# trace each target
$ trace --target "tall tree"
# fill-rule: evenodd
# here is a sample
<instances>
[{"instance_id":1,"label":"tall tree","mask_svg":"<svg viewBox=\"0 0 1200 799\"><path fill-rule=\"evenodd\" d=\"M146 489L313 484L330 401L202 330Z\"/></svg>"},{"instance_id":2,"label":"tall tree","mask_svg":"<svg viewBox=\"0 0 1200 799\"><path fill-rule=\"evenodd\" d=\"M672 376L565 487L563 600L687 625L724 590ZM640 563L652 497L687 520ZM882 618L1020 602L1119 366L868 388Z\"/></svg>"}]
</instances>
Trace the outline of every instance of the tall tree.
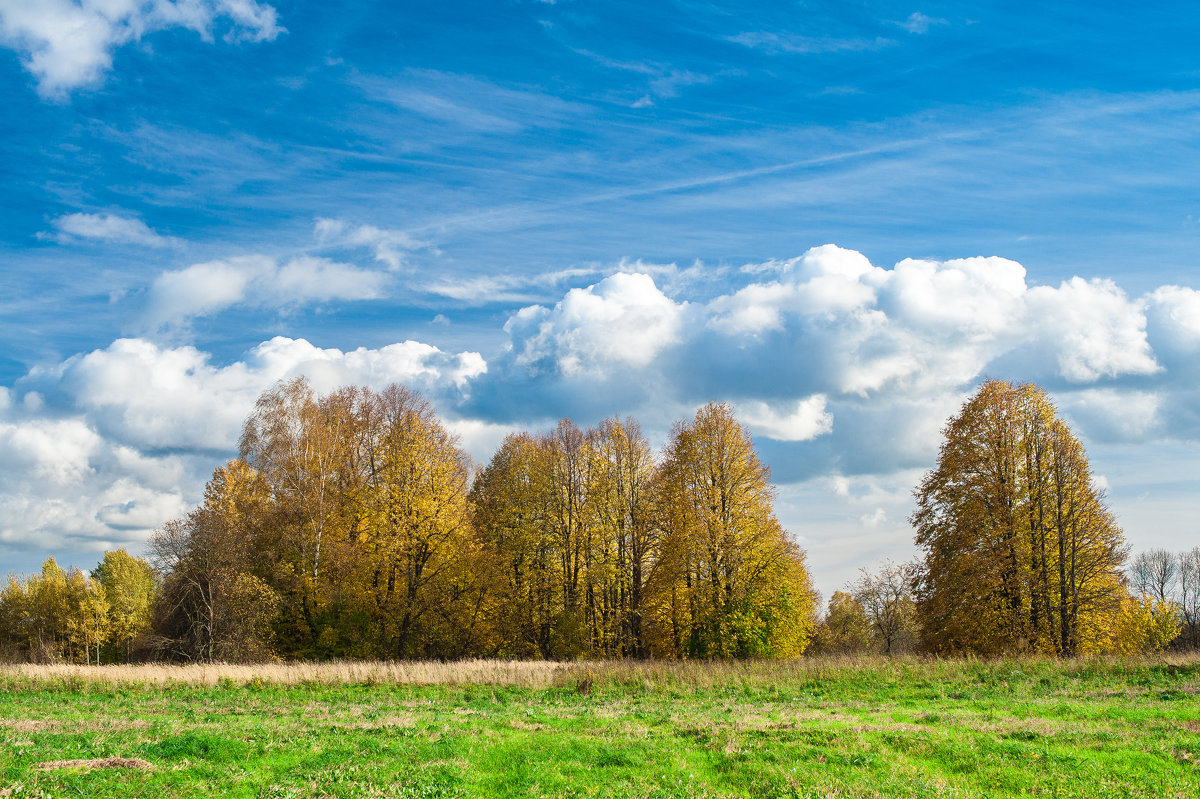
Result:
<instances>
[{"instance_id":1,"label":"tall tree","mask_svg":"<svg viewBox=\"0 0 1200 799\"><path fill-rule=\"evenodd\" d=\"M987 380L946 427L937 467L925 476L915 493L918 507L911 520L924 555L916 577L919 620L925 645L937 652L964 651L991 654L1014 650L1032 650L1069 655L1079 652L1089 616L1111 614L1124 596L1118 569L1126 556L1121 532L1096 489L1083 447L1058 415L1046 394L1036 385Z\"/></svg>"},{"instance_id":2,"label":"tall tree","mask_svg":"<svg viewBox=\"0 0 1200 799\"><path fill-rule=\"evenodd\" d=\"M788 538L773 514L774 489L749 437L727 404L712 403L700 409L692 420L675 426L656 484L658 521L664 534L652 581L656 607L657 649L664 654L682 657L791 656L804 651L814 625L814 598L801 550Z\"/></svg>"},{"instance_id":3,"label":"tall tree","mask_svg":"<svg viewBox=\"0 0 1200 799\"><path fill-rule=\"evenodd\" d=\"M589 433L593 459L588 490L590 507L596 530L593 546L596 553L589 561L589 611L594 649L610 656L647 657L649 653L645 635L644 606L650 567L656 555L658 533L651 514L652 490L656 469L650 446L636 420L609 418Z\"/></svg>"},{"instance_id":4,"label":"tall tree","mask_svg":"<svg viewBox=\"0 0 1200 799\"><path fill-rule=\"evenodd\" d=\"M430 655L428 631L422 629L431 611L444 601L457 558L465 558L475 551L467 502L469 460L454 437L441 424L427 399L394 384L375 396L376 420L369 461L368 513L370 526L364 537L372 592L383 628L382 633L390 654L401 658Z\"/></svg>"},{"instance_id":5,"label":"tall tree","mask_svg":"<svg viewBox=\"0 0 1200 799\"><path fill-rule=\"evenodd\" d=\"M474 527L496 564L497 581L494 607L498 653L506 656L556 658L555 622L563 613L564 581L561 576L562 560L559 556L560 540L552 528L550 517L553 490L549 472L551 440L547 437L536 437L528 433L508 435L491 460L477 475L470 493Z\"/></svg>"}]
</instances>

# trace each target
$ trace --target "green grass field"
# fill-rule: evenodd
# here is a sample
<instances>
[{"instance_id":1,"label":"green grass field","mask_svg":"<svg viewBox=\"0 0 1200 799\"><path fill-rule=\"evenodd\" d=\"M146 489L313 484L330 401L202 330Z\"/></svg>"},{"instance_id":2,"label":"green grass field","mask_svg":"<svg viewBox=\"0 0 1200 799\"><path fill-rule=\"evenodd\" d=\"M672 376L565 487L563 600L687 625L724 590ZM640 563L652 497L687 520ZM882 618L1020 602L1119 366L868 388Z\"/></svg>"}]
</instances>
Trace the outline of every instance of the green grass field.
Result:
<instances>
[{"instance_id":1,"label":"green grass field","mask_svg":"<svg viewBox=\"0 0 1200 799\"><path fill-rule=\"evenodd\" d=\"M488 665L429 665L419 674L343 665L304 673L277 668L213 670L0 668L0 795L7 796L518 797L935 796L1200 796L1200 661L1157 662L941 661L817 661L787 663ZM46 767L48 762L112 757L144 759L152 768Z\"/></svg>"}]
</instances>

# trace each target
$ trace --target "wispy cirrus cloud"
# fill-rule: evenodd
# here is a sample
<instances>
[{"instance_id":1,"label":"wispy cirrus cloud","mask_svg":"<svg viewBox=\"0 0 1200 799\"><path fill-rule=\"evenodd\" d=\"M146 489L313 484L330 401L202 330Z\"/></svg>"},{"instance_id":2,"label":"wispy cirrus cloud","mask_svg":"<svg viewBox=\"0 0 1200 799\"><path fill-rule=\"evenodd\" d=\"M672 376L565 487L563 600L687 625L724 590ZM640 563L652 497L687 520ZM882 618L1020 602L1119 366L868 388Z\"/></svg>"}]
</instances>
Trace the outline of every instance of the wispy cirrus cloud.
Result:
<instances>
[{"instance_id":1,"label":"wispy cirrus cloud","mask_svg":"<svg viewBox=\"0 0 1200 799\"><path fill-rule=\"evenodd\" d=\"M785 32L763 31L742 32L729 38L730 41L751 48L761 50L770 54L822 54L842 52L857 52L880 49L895 44L893 40L882 37L851 37L809 36Z\"/></svg>"},{"instance_id":2,"label":"wispy cirrus cloud","mask_svg":"<svg viewBox=\"0 0 1200 799\"><path fill-rule=\"evenodd\" d=\"M948 24L947 20L940 18L931 17L919 12L913 12L909 17L902 21L896 21L892 23L911 33L921 35L928 33L931 27L935 26Z\"/></svg>"},{"instance_id":3,"label":"wispy cirrus cloud","mask_svg":"<svg viewBox=\"0 0 1200 799\"><path fill-rule=\"evenodd\" d=\"M372 225L354 225L338 219L318 218L314 225L314 234L319 244L326 246L355 248L364 247L373 251L376 260L386 264L391 270L398 270L404 265L406 256L413 251L430 248L429 244L414 237L403 231L379 228Z\"/></svg>"},{"instance_id":4,"label":"wispy cirrus cloud","mask_svg":"<svg viewBox=\"0 0 1200 799\"><path fill-rule=\"evenodd\" d=\"M37 237L43 240L51 240L66 244L82 240L95 240L113 243L133 244L156 248L163 248L177 245L181 242L176 238L159 234L139 219L107 213L94 214L86 213L74 213L55 218L51 223L56 232L38 232Z\"/></svg>"},{"instance_id":5,"label":"wispy cirrus cloud","mask_svg":"<svg viewBox=\"0 0 1200 799\"><path fill-rule=\"evenodd\" d=\"M71 90L99 82L112 66L114 50L155 31L173 28L191 29L210 42L214 25L223 21L229 24L224 37L227 41L264 41L273 39L285 30L278 25L275 7L250 0L52 0L6 0L0 7L0 42L18 52L26 69L36 77L39 95L52 99L64 99Z\"/></svg>"}]
</instances>

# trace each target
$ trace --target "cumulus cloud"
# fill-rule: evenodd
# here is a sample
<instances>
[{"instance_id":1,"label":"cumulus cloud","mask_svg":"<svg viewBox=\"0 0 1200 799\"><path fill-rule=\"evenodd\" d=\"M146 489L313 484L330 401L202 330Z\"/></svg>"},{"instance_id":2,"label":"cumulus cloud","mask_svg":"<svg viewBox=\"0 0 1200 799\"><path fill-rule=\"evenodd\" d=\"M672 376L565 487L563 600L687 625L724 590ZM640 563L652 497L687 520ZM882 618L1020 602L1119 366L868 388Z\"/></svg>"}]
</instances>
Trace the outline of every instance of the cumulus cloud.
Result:
<instances>
[{"instance_id":1,"label":"cumulus cloud","mask_svg":"<svg viewBox=\"0 0 1200 799\"><path fill-rule=\"evenodd\" d=\"M1175 363L1185 360L1194 365L1194 355L1200 352L1200 291L1180 286L1164 286L1155 290L1144 299L1143 306L1147 321L1147 334L1152 343L1155 353Z\"/></svg>"},{"instance_id":2,"label":"cumulus cloud","mask_svg":"<svg viewBox=\"0 0 1200 799\"><path fill-rule=\"evenodd\" d=\"M182 513L196 500L212 468L234 453L241 426L260 394L279 381L305 375L319 393L350 383L380 388L394 382L416 388L450 412L488 367L476 352L449 353L422 342L406 341L374 349L342 350L318 347L304 340L278 337L262 343L231 364L216 365L209 354L192 347L166 347L141 339L121 339L105 347L29 373L12 388L0 389L0 544L49 548L67 544L89 550L128 543L137 546L157 525ZM476 446L501 440L508 427L462 419L451 427ZM44 403L28 403L29 396L45 397Z\"/></svg>"},{"instance_id":3,"label":"cumulus cloud","mask_svg":"<svg viewBox=\"0 0 1200 799\"><path fill-rule=\"evenodd\" d=\"M863 254L826 244L795 258L754 265L722 277L737 282L717 294L699 267L637 271L631 263L587 287L566 290L558 301L516 309L503 327L508 347L488 363L476 352L450 352L413 340L375 349L341 351L282 336L262 343L231 363L218 363L201 349L130 338L37 370L0 393L0 541L36 541L40 535L91 542L133 540L195 499L211 469L233 450L241 424L260 392L277 381L304 373L321 392L346 384L405 383L431 396L474 456L484 459L512 429L541 427L566 414L587 425L611 414L634 414L659 444L672 422L712 399L730 401L751 430L778 483L792 486L780 496L804 497L815 491L842 507L823 521L875 552L887 536L904 536L912 485L935 460L941 427L985 376L1042 383L1086 442L1113 443L1200 439L1200 291L1169 285L1133 298L1111 281L1074 279L1050 286L1029 285L1024 267L1006 258L906 259L890 267L875 266ZM185 318L237 304L263 305L371 295L387 275L312 258L286 262L254 257L201 264L162 276L150 291L151 307ZM780 511L805 519L801 506Z\"/></svg>"},{"instance_id":4,"label":"cumulus cloud","mask_svg":"<svg viewBox=\"0 0 1200 799\"><path fill-rule=\"evenodd\" d=\"M825 395L819 394L793 402L786 403L781 411L765 403L752 401L739 404L738 409L740 419L756 432L760 432L770 438L781 441L806 441L833 431L833 415L826 410L827 399Z\"/></svg>"},{"instance_id":5,"label":"cumulus cloud","mask_svg":"<svg viewBox=\"0 0 1200 799\"><path fill-rule=\"evenodd\" d=\"M276 12L272 6L248 0L8 0L0 6L0 42L20 53L24 67L37 78L39 94L52 98L62 98L72 89L98 82L111 67L114 51L123 45L159 30L182 27L196 32L206 41L211 41L214 25L225 23L227 41L270 41L284 31L277 23Z\"/></svg>"},{"instance_id":6,"label":"cumulus cloud","mask_svg":"<svg viewBox=\"0 0 1200 799\"><path fill-rule=\"evenodd\" d=\"M730 400L775 459L777 479L796 480L836 471L885 473L932 463L942 425L985 376L1047 385L1086 435L1110 441L1138 440L1200 426L1195 400L1196 352L1200 347L1200 294L1189 288L1167 287L1134 299L1111 281L1076 278L1051 286L1031 286L1020 263L995 256L946 260L904 259L890 268L875 266L861 253L825 244L792 259L746 266L741 285L708 300L686 300L687 284L677 284L669 296L649 274L615 274L587 288L569 290L556 305L523 307L508 319L509 351L479 388L477 412L499 421L520 413L540 417L632 411L654 425L709 400Z\"/></svg>"},{"instance_id":7,"label":"cumulus cloud","mask_svg":"<svg viewBox=\"0 0 1200 799\"><path fill-rule=\"evenodd\" d=\"M196 264L181 270L164 272L152 283L147 300L147 321L154 327L180 325L192 318L208 315L235 305L282 308L339 300L367 300L381 297L390 280L387 274L321 258L299 257L281 264L269 256L253 255Z\"/></svg>"},{"instance_id":8,"label":"cumulus cloud","mask_svg":"<svg viewBox=\"0 0 1200 799\"><path fill-rule=\"evenodd\" d=\"M1147 338L1144 310L1133 302L1110 280L1087 280L1075 277L1056 288L1035 287L1027 293L1025 322L1033 337L1051 346L1056 355L1060 374L1068 380L1078 383L1092 382L1102 377L1154 374L1159 368Z\"/></svg>"},{"instance_id":9,"label":"cumulus cloud","mask_svg":"<svg viewBox=\"0 0 1200 799\"><path fill-rule=\"evenodd\" d=\"M51 223L56 229L55 233L43 232L37 234L39 239L70 243L82 239L98 240L107 242L135 244L155 248L169 247L179 243L176 239L157 233L139 219L104 213L99 214L76 213L57 217Z\"/></svg>"},{"instance_id":10,"label":"cumulus cloud","mask_svg":"<svg viewBox=\"0 0 1200 799\"><path fill-rule=\"evenodd\" d=\"M86 414L89 423L105 437L142 451L179 449L227 451L234 448L240 427L260 393L278 381L305 375L319 392L352 383L379 387L396 381L441 396L466 391L471 380L486 372L486 363L477 352L450 354L428 344L409 340L376 349L361 348L348 352L317 347L303 339L276 337L253 348L240 360L224 366L214 365L209 354L190 346L164 347L143 339L119 339L109 346L68 360L51 369L34 370L23 382Z\"/></svg>"},{"instance_id":11,"label":"cumulus cloud","mask_svg":"<svg viewBox=\"0 0 1200 799\"><path fill-rule=\"evenodd\" d=\"M553 369L567 376L605 370L614 366L644 367L652 362L658 353L678 340L684 307L663 294L648 274L618 273L584 289L572 289L552 308L528 305L510 318L504 328L511 337L517 365L534 370Z\"/></svg>"}]
</instances>

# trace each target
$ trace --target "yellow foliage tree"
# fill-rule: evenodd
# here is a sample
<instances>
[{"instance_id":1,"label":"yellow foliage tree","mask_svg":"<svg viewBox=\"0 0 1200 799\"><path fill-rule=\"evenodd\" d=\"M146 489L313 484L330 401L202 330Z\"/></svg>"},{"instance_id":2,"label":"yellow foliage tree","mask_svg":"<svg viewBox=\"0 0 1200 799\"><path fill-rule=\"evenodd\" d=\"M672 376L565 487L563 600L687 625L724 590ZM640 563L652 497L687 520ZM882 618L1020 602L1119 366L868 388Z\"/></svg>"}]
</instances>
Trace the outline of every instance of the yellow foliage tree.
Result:
<instances>
[{"instance_id":1,"label":"yellow foliage tree","mask_svg":"<svg viewBox=\"0 0 1200 799\"><path fill-rule=\"evenodd\" d=\"M150 627L153 601L155 597L155 581L152 566L142 558L132 556L122 547L117 550L105 552L104 557L92 573L103 587L108 604L108 639L125 660L129 659L134 639Z\"/></svg>"},{"instance_id":2,"label":"yellow foliage tree","mask_svg":"<svg viewBox=\"0 0 1200 799\"><path fill-rule=\"evenodd\" d=\"M662 532L659 557L651 579L655 631L652 649L660 654L677 657L794 656L804 651L814 624L814 599L802 553L783 531L773 513L774 489L748 435L735 418L729 405L712 403L700 409L692 420L675 426L657 481L657 520Z\"/></svg>"},{"instance_id":3,"label":"yellow foliage tree","mask_svg":"<svg viewBox=\"0 0 1200 799\"><path fill-rule=\"evenodd\" d=\"M1084 619L1114 605L1121 595L1119 568L1125 556L1122 534L1095 487L1084 450L1040 388L994 380L985 382L946 427L937 467L925 477L916 491L917 509L911 520L924 555L917 574L918 613L925 645L935 652L994 654L1011 651L1036 651L1070 656L1089 646Z\"/></svg>"},{"instance_id":4,"label":"yellow foliage tree","mask_svg":"<svg viewBox=\"0 0 1200 799\"><path fill-rule=\"evenodd\" d=\"M1085 630L1081 654L1109 654L1125 656L1149 654L1163 650L1178 634L1182 627L1182 615L1178 606L1171 601L1144 595L1140 598L1125 596L1106 612L1093 615L1084 620Z\"/></svg>"}]
</instances>

